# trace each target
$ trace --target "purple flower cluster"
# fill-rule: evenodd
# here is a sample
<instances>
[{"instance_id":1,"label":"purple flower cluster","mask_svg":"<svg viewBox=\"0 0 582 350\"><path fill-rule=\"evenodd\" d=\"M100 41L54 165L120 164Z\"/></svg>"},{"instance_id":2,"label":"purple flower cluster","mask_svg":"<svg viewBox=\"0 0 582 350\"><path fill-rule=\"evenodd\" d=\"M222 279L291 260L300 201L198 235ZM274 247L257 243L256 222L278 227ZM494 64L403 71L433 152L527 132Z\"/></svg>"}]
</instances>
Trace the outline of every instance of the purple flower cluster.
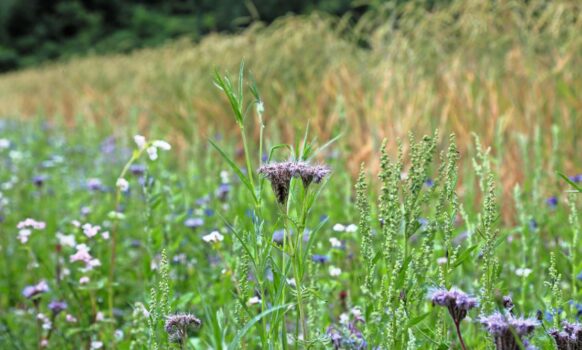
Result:
<instances>
[{"instance_id":1,"label":"purple flower cluster","mask_svg":"<svg viewBox=\"0 0 582 350\"><path fill-rule=\"evenodd\" d=\"M36 296L40 295L49 291L49 287L45 280L41 280L38 284L29 286L27 286L23 289L22 294L25 298L30 299Z\"/></svg>"},{"instance_id":2,"label":"purple flower cluster","mask_svg":"<svg viewBox=\"0 0 582 350\"><path fill-rule=\"evenodd\" d=\"M534 349L527 340L526 337L533 333L535 329L539 324L538 320L531 318L516 318L510 315L506 316L498 312L488 316L480 318L480 322L493 337L495 345L497 350L517 350L522 349L520 342L526 350Z\"/></svg>"},{"instance_id":3,"label":"purple flower cluster","mask_svg":"<svg viewBox=\"0 0 582 350\"><path fill-rule=\"evenodd\" d=\"M187 338L188 334L188 330L192 328L196 328L200 327L201 323L200 319L190 314L174 314L176 315L171 315L166 318L165 326L165 330L168 334L172 342L183 343Z\"/></svg>"},{"instance_id":4,"label":"purple flower cluster","mask_svg":"<svg viewBox=\"0 0 582 350\"><path fill-rule=\"evenodd\" d=\"M265 164L258 169L258 173L266 177L270 182L278 202L283 205L286 203L289 192L290 181L294 177L302 178L301 179L305 188L308 188L311 183L319 183L330 173L330 169L324 166L318 165L312 165L305 162L298 162L288 161L285 162Z\"/></svg>"},{"instance_id":5,"label":"purple flower cluster","mask_svg":"<svg viewBox=\"0 0 582 350\"><path fill-rule=\"evenodd\" d=\"M449 290L440 288L432 290L429 294L429 297L433 304L436 305L446 307L454 321L457 324L466 317L468 311L473 308L477 307L479 303L477 299L469 296L462 291L456 288L452 288Z\"/></svg>"},{"instance_id":6,"label":"purple flower cluster","mask_svg":"<svg viewBox=\"0 0 582 350\"><path fill-rule=\"evenodd\" d=\"M572 323L564 322L562 330L553 329L548 332L554 338L558 350L577 350L582 349L582 324L578 323Z\"/></svg>"}]
</instances>

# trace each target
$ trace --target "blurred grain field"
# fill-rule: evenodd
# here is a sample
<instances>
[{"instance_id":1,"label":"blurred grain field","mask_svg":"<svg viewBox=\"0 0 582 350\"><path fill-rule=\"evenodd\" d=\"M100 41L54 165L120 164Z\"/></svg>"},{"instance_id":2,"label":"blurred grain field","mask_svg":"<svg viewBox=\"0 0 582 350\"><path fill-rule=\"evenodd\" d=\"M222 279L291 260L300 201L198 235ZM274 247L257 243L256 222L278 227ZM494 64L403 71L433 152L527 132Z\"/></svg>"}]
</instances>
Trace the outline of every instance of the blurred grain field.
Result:
<instances>
[{"instance_id":1,"label":"blurred grain field","mask_svg":"<svg viewBox=\"0 0 582 350\"><path fill-rule=\"evenodd\" d=\"M327 140L340 132L352 173L377 150L381 139L387 137L391 143L411 130L423 133L437 128L457 134L461 150L468 148L472 131L477 131L486 147L492 145L504 186L508 189L527 175L522 170L529 145L523 140L533 139L538 128L545 156L552 152L552 142L565 154L563 168L571 172L580 161L582 101L578 95L582 88L582 27L581 4L577 1L503 1L495 3L471 0L457 1L429 12L413 4L395 8L388 4L365 15L356 22L350 18L334 18L323 15L283 18L267 27L257 24L237 35L213 34L195 44L184 40L171 43L162 48L141 50L132 54L83 58L3 75L0 79L0 115L18 118L47 117L63 120L72 128L89 123L102 126L137 125L138 131L156 128L167 134L182 149L215 133L217 126L234 125L223 97L211 84L213 69L235 72L243 58L260 88L265 102L267 126L281 142L293 140L297 129L302 129L307 122L319 139ZM560 127L559 134L550 132L554 124Z\"/></svg>"}]
</instances>

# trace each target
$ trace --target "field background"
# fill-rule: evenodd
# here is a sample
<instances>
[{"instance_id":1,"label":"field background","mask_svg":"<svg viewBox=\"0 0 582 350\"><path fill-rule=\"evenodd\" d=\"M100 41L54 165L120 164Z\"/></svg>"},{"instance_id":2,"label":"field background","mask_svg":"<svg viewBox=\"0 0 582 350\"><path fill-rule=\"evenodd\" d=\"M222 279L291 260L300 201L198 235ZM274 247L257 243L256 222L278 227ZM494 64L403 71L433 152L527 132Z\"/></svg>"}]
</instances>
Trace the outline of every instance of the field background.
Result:
<instances>
[{"instance_id":1,"label":"field background","mask_svg":"<svg viewBox=\"0 0 582 350\"><path fill-rule=\"evenodd\" d=\"M527 6L518 1L487 2L479 1L457 1L430 11L411 3L395 10L387 5L365 15L354 25L350 17L338 18L321 14L281 18L268 26L256 24L239 34L210 34L197 44L179 40L159 48L141 50L128 55L112 55L89 57L6 74L0 78L0 115L22 118L38 117L64 121L71 128L89 124L100 125L111 131L120 126L132 125L135 130L161 129L181 149L204 140L219 128L226 130L234 126L227 103L211 82L214 68L236 73L241 60L245 61L265 100L267 125L278 140L290 141L307 123L321 141L341 133L351 173L378 148L380 139L387 137L390 142L412 130L427 132L435 128L456 133L462 150L468 147L472 130L478 133L485 145L491 146L500 163L500 175L507 189L524 178L522 138L533 139L537 127L544 142L544 155L551 153L552 125L560 125L559 146L564 155L563 170L572 171L580 155L582 120L579 116L582 104L577 91L582 91L582 20L578 1L530 2Z\"/></svg>"}]
</instances>

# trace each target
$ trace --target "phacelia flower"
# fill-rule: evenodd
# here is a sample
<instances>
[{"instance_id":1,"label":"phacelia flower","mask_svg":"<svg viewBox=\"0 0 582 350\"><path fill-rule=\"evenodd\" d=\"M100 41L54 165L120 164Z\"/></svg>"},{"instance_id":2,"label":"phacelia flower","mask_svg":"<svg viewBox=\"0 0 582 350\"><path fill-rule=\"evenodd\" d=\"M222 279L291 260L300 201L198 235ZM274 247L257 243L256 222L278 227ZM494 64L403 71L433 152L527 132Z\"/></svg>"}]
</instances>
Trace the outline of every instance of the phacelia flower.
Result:
<instances>
[{"instance_id":1,"label":"phacelia flower","mask_svg":"<svg viewBox=\"0 0 582 350\"><path fill-rule=\"evenodd\" d=\"M200 218L189 218L185 220L184 225L187 227L191 229L195 229L202 226L204 224L204 220Z\"/></svg>"},{"instance_id":2,"label":"phacelia flower","mask_svg":"<svg viewBox=\"0 0 582 350\"><path fill-rule=\"evenodd\" d=\"M469 296L465 293L457 288L452 288L448 290L441 288L432 290L429 294L429 298L434 305L442 306L447 308L454 322L458 325L466 316L468 311L478 306L478 299Z\"/></svg>"},{"instance_id":3,"label":"phacelia flower","mask_svg":"<svg viewBox=\"0 0 582 350\"><path fill-rule=\"evenodd\" d=\"M46 281L42 280L38 283L38 284L25 287L22 292L22 294L25 298L30 299L36 296L40 295L49 291L49 287Z\"/></svg>"},{"instance_id":4,"label":"phacelia flower","mask_svg":"<svg viewBox=\"0 0 582 350\"><path fill-rule=\"evenodd\" d=\"M294 177L301 178L304 188L308 188L311 183L320 183L325 177L329 175L330 171L326 166L314 165L304 162L296 162L288 161L285 162L265 164L258 169L258 173L267 178L270 182L278 202L283 205L286 203L289 192L290 181Z\"/></svg>"},{"instance_id":5,"label":"phacelia flower","mask_svg":"<svg viewBox=\"0 0 582 350\"><path fill-rule=\"evenodd\" d=\"M556 196L552 196L546 199L546 204L547 204L549 208L554 209L557 207L558 203L558 198Z\"/></svg>"},{"instance_id":6,"label":"phacelia flower","mask_svg":"<svg viewBox=\"0 0 582 350\"><path fill-rule=\"evenodd\" d=\"M67 303L64 301L54 300L49 303L48 308L52 311L54 315L57 315L63 311L67 309Z\"/></svg>"},{"instance_id":7,"label":"phacelia flower","mask_svg":"<svg viewBox=\"0 0 582 350\"><path fill-rule=\"evenodd\" d=\"M168 334L171 341L178 343L183 343L188 337L188 331L191 329L200 327L201 323L200 319L190 314L176 314L174 315L167 316L165 324L165 330Z\"/></svg>"},{"instance_id":8,"label":"phacelia flower","mask_svg":"<svg viewBox=\"0 0 582 350\"><path fill-rule=\"evenodd\" d=\"M571 323L565 322L561 325L563 326L562 330L554 329L550 330L549 333L554 339L558 350L575 350L582 349L582 324L578 323Z\"/></svg>"},{"instance_id":9,"label":"phacelia flower","mask_svg":"<svg viewBox=\"0 0 582 350\"><path fill-rule=\"evenodd\" d=\"M325 255L320 255L316 254L312 256L312 261L316 262L317 263L323 264L329 261L329 257Z\"/></svg>"},{"instance_id":10,"label":"phacelia flower","mask_svg":"<svg viewBox=\"0 0 582 350\"><path fill-rule=\"evenodd\" d=\"M515 318L511 315L505 316L498 312L488 316L480 318L480 323L483 325L493 338L497 350L517 350L521 349L519 344L520 342L528 348L530 345L526 338L531 334L539 324L538 320L531 318Z\"/></svg>"}]
</instances>

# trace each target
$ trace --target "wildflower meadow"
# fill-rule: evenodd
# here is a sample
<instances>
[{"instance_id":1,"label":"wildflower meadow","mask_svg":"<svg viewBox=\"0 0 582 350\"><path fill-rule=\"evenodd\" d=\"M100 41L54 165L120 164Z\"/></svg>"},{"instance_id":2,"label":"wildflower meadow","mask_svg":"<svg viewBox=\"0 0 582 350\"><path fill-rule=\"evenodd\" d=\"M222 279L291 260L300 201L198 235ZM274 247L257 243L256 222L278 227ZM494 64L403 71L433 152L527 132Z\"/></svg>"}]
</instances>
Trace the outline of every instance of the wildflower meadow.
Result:
<instances>
[{"instance_id":1,"label":"wildflower meadow","mask_svg":"<svg viewBox=\"0 0 582 350\"><path fill-rule=\"evenodd\" d=\"M96 97L104 92L79 89L80 98L66 105L78 114L73 118L41 108L32 116L12 114L18 101L0 97L0 151L0 349L404 349L582 350L582 152L580 105L573 86L580 75L579 66L542 71L555 82L533 107L550 106L551 111L517 112L519 103L536 97L513 96L515 106L499 113L518 116L470 123L473 117L400 129L397 115L367 119L367 109L383 106L365 84L346 101L334 87L300 92L315 99L336 92L337 101L316 112L314 118L281 115L279 109L298 112L304 100L277 96L277 92L295 87L269 83L253 55L247 60L242 50L235 70L218 65L201 73L199 83L211 100L203 130L197 130L199 96L191 96L189 110L160 99L158 107L173 117L143 117L136 106L119 107L139 91L127 91L112 102ZM482 116L482 106L496 99L483 93L513 79L496 74L503 69L491 62L493 85L483 88L452 73L471 70L463 65L450 67L449 84L468 84L466 93L477 97L466 104L419 90L407 92L440 101L450 109ZM516 2L515 9L574 17L577 21L557 33L556 49L570 49L564 38L580 27L580 7L540 8ZM415 53L421 43L407 40L406 19L417 13L403 11L401 44ZM420 105L397 106L407 99L403 94L385 113L416 111ZM350 128L358 117L381 130L389 123L389 132ZM100 108L125 114L121 119L93 119ZM35 85L59 68L49 66L22 74L39 74ZM536 30L549 35L553 18L548 16ZM12 81L20 76L0 76L0 92ZM303 75L280 66L277 74L295 74L291 80ZM449 11L471 12L455 1ZM329 71L348 69L345 62L325 68ZM326 113L330 114L336 127L325 129ZM434 67L424 65L413 72L428 74ZM503 123L520 124L527 130L521 133ZM572 50L568 60L580 60L582 54ZM558 52L533 53L524 49L529 58ZM173 92L184 101L187 87ZM92 117L83 123L83 107ZM10 94L24 94L22 86ZM212 112L221 116L212 124Z\"/></svg>"}]
</instances>

